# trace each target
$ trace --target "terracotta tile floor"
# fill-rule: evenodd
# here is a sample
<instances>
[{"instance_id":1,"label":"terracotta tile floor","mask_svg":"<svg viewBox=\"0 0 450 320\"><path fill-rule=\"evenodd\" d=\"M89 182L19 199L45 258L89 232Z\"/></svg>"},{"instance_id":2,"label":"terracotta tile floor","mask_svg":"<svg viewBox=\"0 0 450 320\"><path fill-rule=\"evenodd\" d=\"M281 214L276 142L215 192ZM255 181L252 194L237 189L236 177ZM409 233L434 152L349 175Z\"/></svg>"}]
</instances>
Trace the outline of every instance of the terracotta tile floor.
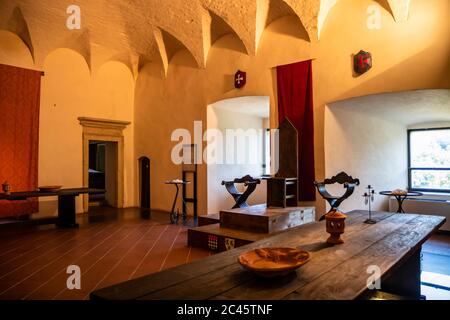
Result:
<instances>
[{"instance_id":1,"label":"terracotta tile floor","mask_svg":"<svg viewBox=\"0 0 450 320\"><path fill-rule=\"evenodd\" d=\"M82 225L79 229L56 229L52 226L14 233L0 231L0 299L87 299L90 292L95 289L100 288L199 259L210 255L210 251L187 247L187 228L180 225L176 226L163 221L136 219L109 221ZM65 272L68 265L78 265L81 269L81 290L68 290L65 284L69 275Z\"/></svg>"},{"instance_id":2,"label":"terracotta tile floor","mask_svg":"<svg viewBox=\"0 0 450 320\"><path fill-rule=\"evenodd\" d=\"M0 229L0 300L11 299L88 299L89 293L93 290L206 257L210 255L209 251L187 247L187 228L180 225L176 226L169 224L167 214L153 214L151 221L139 218L140 213L138 209L127 209L119 211L101 209L79 218L81 225L79 229L58 229L51 225L38 227L9 230ZM423 246L424 258L424 271L437 272L444 268L448 270L449 264L438 259L431 259L427 256L432 254L450 258L450 235L436 235ZM81 269L81 290L68 290L66 284L68 276L65 269L70 265L78 265ZM427 287L427 298L438 298L442 296L441 291L447 295L449 291ZM438 273L450 274L450 271Z\"/></svg>"}]
</instances>

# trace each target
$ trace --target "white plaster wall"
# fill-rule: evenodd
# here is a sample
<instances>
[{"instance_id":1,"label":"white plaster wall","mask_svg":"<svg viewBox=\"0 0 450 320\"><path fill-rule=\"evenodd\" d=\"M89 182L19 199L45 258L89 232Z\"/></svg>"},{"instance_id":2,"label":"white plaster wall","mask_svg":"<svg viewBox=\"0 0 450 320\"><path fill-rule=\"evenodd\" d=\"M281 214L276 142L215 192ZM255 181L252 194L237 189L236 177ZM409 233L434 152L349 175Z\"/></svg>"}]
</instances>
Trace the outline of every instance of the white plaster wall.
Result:
<instances>
[{"instance_id":1,"label":"white plaster wall","mask_svg":"<svg viewBox=\"0 0 450 320\"><path fill-rule=\"evenodd\" d=\"M106 63L92 76L82 56L70 49L57 49L48 56L44 65L45 75L42 79L40 108L39 141L39 185L61 185L65 188L83 187L82 156L82 127L79 123L78 117L85 117L129 121L134 122L134 85L132 74L124 64L114 61ZM133 177L137 164L134 159L134 124L132 123L124 131L124 207L132 207L137 205L136 194ZM57 215L57 202L55 197L42 197L40 201L39 214L34 215L34 218ZM76 197L76 208L78 213L83 212L82 197Z\"/></svg>"},{"instance_id":2,"label":"white plaster wall","mask_svg":"<svg viewBox=\"0 0 450 320\"><path fill-rule=\"evenodd\" d=\"M229 99L208 106L207 117L208 129L217 129L225 135L226 129L257 129L261 134L267 119L262 117L269 114L269 97L242 97L241 98ZM263 174L262 161L262 148L263 144L262 135L257 138L257 152L261 154L257 163L250 163L247 161L241 164L224 164L208 163L207 168L208 199L207 204L207 209L208 213L216 213L221 210L231 208L235 203L232 197L221 183L223 181L227 181L242 177L248 174L255 178L259 178ZM250 205L266 203L266 182L263 180L247 201ZM236 146L235 152L241 154L246 154L247 150L241 146ZM227 153L231 152L231 148L228 144L225 148L224 159Z\"/></svg>"},{"instance_id":3,"label":"white plaster wall","mask_svg":"<svg viewBox=\"0 0 450 320\"><path fill-rule=\"evenodd\" d=\"M352 197L344 202L341 209L345 211L366 208L362 195L365 187L369 184L373 185L376 191L388 190L407 187L407 129L413 127L431 127L441 125L450 122L450 90L443 90L422 90L373 95L336 102L327 105L325 111L325 169L327 177L331 177L339 172L344 171L361 181L361 185L356 190ZM377 194L373 208L377 210L388 210L388 198ZM343 188L329 188L333 192L343 192Z\"/></svg>"},{"instance_id":4,"label":"white plaster wall","mask_svg":"<svg viewBox=\"0 0 450 320\"><path fill-rule=\"evenodd\" d=\"M363 189L369 184L373 185L376 191L387 190L398 188L405 188L407 184L406 172L407 158L407 146L406 131L403 126L393 119L386 119L353 111L354 103L342 103L326 109L325 151L326 171L326 176L330 177L342 171L346 172L354 177L360 179L361 184L352 196L342 204L341 209L345 211L360 208L364 208ZM380 196L376 196L373 209L378 210L387 209L386 201ZM337 191L335 187L329 189L332 193ZM343 189L337 193L342 194Z\"/></svg>"}]
</instances>

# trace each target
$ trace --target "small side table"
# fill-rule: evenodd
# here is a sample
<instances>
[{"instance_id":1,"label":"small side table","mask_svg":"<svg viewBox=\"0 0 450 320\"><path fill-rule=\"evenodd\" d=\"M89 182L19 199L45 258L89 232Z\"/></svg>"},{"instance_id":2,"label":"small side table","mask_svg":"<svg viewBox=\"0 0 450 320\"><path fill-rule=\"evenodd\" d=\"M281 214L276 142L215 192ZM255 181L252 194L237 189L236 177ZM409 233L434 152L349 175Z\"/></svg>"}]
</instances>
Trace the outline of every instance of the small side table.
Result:
<instances>
[{"instance_id":1,"label":"small side table","mask_svg":"<svg viewBox=\"0 0 450 320\"><path fill-rule=\"evenodd\" d=\"M383 195L387 196L391 196L395 197L398 203L398 208L397 213L405 213L402 206L405 199L406 199L409 197L414 197L423 196L423 194L419 192L409 192L406 194L400 194L392 193L392 191L381 191L380 194Z\"/></svg>"},{"instance_id":2,"label":"small side table","mask_svg":"<svg viewBox=\"0 0 450 320\"><path fill-rule=\"evenodd\" d=\"M185 181L176 179L174 180L166 181L165 184L170 184L175 185L176 189L176 192L171 211L170 216L170 220L172 224L177 224L179 219L180 213L179 215L178 209L175 213L175 208L179 191L179 185L185 185L190 183L189 181ZM186 212L182 212L181 214L183 219L183 223L185 223L187 218L187 214ZM183 204L184 206L186 205L184 200L182 197Z\"/></svg>"}]
</instances>

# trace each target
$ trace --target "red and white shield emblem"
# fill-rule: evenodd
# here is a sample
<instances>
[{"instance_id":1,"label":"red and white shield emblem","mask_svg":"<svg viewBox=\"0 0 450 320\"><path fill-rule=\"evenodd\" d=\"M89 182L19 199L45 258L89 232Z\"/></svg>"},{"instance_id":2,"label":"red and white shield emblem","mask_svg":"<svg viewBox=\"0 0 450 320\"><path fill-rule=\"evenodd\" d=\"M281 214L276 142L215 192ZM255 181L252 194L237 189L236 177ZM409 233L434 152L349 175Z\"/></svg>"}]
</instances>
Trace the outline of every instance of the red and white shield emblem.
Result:
<instances>
[{"instance_id":1,"label":"red and white shield emblem","mask_svg":"<svg viewBox=\"0 0 450 320\"><path fill-rule=\"evenodd\" d=\"M235 88L242 88L246 83L246 72L245 72L238 70L235 75Z\"/></svg>"}]
</instances>

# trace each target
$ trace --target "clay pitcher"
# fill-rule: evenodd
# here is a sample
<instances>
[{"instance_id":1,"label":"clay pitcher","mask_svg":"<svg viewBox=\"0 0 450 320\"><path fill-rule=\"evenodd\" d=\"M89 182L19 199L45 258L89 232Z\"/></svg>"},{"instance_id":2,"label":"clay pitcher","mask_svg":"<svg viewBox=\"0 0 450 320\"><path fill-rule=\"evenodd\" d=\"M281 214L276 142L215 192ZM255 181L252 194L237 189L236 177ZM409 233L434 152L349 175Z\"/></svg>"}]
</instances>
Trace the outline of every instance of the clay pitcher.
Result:
<instances>
[{"instance_id":1,"label":"clay pitcher","mask_svg":"<svg viewBox=\"0 0 450 320\"><path fill-rule=\"evenodd\" d=\"M325 218L326 222L326 230L331 236L327 239L327 243L335 245L336 244L340 244L345 243L341 237L341 233L342 235L345 231L345 220L347 216L341 212L337 210L333 209L333 210L326 214Z\"/></svg>"}]
</instances>

